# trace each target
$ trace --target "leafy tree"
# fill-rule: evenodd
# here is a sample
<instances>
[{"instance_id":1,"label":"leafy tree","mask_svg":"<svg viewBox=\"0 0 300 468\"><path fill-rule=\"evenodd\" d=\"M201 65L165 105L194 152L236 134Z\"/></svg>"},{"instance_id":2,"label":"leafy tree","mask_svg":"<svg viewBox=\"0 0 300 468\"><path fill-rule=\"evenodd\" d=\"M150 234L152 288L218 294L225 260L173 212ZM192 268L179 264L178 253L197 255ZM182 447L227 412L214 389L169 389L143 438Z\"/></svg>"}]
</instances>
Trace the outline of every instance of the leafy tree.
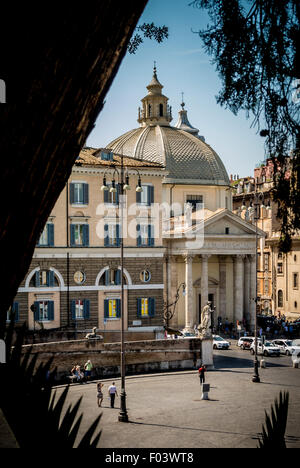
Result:
<instances>
[{"instance_id":1,"label":"leafy tree","mask_svg":"<svg viewBox=\"0 0 300 468\"><path fill-rule=\"evenodd\" d=\"M299 51L300 35L300 4L298 0L193 0L190 5L207 10L211 21L206 30L199 31L199 36L203 41L205 49L212 57L222 81L222 88L217 98L218 103L236 113L241 110L254 117L253 123L260 131L261 136L266 137L266 152L274 161L277 174L274 180L275 185L273 195L278 204L278 217L281 221L281 236L280 247L282 251L288 251L291 246L291 237L300 226L300 124L299 120L300 98L300 55Z\"/></svg>"},{"instance_id":2,"label":"leafy tree","mask_svg":"<svg viewBox=\"0 0 300 468\"><path fill-rule=\"evenodd\" d=\"M155 39L160 44L164 39L168 38L168 27L164 25L165 26L159 27L154 25L154 23L144 23L141 25L137 26L136 31L133 37L130 41L128 45L128 52L131 54L135 54L139 46L139 45L143 43L143 38L140 32L143 34L144 38Z\"/></svg>"},{"instance_id":3,"label":"leafy tree","mask_svg":"<svg viewBox=\"0 0 300 468\"><path fill-rule=\"evenodd\" d=\"M127 0L123 2L115 0L94 0L82 5L69 1L31 2L7 2L1 6L1 17L0 40L1 46L0 77L6 85L6 104L0 104L0 150L1 160L0 183L0 197L2 204L0 214L0 281L1 287L0 322L0 338L4 333L6 314L29 267L37 240L58 197L65 186L77 157L95 123L96 119L104 104L104 100L126 52L128 43L148 0Z\"/></svg>"}]
</instances>

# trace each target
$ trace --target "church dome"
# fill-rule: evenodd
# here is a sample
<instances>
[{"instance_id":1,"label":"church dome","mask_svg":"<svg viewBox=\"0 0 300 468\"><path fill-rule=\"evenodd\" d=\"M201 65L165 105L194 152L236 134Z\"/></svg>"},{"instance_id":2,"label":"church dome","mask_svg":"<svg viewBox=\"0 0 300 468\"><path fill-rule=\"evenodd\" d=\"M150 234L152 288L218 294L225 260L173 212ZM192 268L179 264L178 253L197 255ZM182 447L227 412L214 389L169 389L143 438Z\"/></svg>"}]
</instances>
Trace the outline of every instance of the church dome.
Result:
<instances>
[{"instance_id":1,"label":"church dome","mask_svg":"<svg viewBox=\"0 0 300 468\"><path fill-rule=\"evenodd\" d=\"M147 86L148 95L142 99L143 108L139 110L139 118L140 128L133 129L117 138L107 145L113 152L139 159L160 163L165 166L167 173L165 183L175 183L205 185L229 185L229 180L227 172L219 156L204 140L204 138L198 135L198 130L191 126L187 118L186 110L182 109L175 127L169 126L172 119L171 108L167 104L168 98L161 93L162 87L157 78L155 67L151 83Z\"/></svg>"}]
</instances>

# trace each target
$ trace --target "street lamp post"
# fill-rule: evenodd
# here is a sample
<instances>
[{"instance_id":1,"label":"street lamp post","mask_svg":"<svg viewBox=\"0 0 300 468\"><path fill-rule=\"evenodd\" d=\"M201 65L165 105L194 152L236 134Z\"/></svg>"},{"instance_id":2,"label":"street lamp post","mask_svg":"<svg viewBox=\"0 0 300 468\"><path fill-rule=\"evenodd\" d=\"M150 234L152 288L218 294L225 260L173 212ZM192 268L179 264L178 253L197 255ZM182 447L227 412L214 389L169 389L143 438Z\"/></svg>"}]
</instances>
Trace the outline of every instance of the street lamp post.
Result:
<instances>
[{"instance_id":1,"label":"street lamp post","mask_svg":"<svg viewBox=\"0 0 300 468\"><path fill-rule=\"evenodd\" d=\"M123 214L124 202L124 174L123 157L123 153L121 156L121 169L120 192L120 204L121 214L120 218L121 220L120 231L121 237L120 241L121 253L121 384L120 401L120 405L119 422L128 422L128 416L126 406L125 376L125 354L124 331L124 274L123 276L124 268L124 247L123 224L123 220L124 212Z\"/></svg>"},{"instance_id":2,"label":"street lamp post","mask_svg":"<svg viewBox=\"0 0 300 468\"><path fill-rule=\"evenodd\" d=\"M259 298L258 297L258 277L257 279L258 271L258 221L260 218L260 208L264 206L264 197L263 193L257 193L257 187L256 180L252 180L252 184L253 182L255 187L254 194L254 204L250 203L250 206L253 210L254 219L255 223L255 281L255 296L254 300L255 304L255 311L254 334L255 338L254 343L254 373L252 378L252 382L259 383L260 379L258 371L258 366L257 347L258 343L257 318L257 306ZM246 208L244 199L243 201L242 210Z\"/></svg>"},{"instance_id":3,"label":"street lamp post","mask_svg":"<svg viewBox=\"0 0 300 468\"><path fill-rule=\"evenodd\" d=\"M174 315L176 310L176 306L179 299L179 294L181 286L183 290L183 296L185 296L186 292L186 284L184 283L182 283L178 286L175 297L175 301L173 303L169 304L168 303L164 305L164 313L163 311L164 317L164 321L167 327L169 327L169 320L171 320L172 319ZM174 305L173 312L171 309Z\"/></svg>"},{"instance_id":4,"label":"street lamp post","mask_svg":"<svg viewBox=\"0 0 300 468\"><path fill-rule=\"evenodd\" d=\"M124 182L124 154L118 154L121 162L120 169L120 174L113 163L112 166L117 174L120 175L119 185L120 205L120 248L121 270L121 347L120 351L121 357L120 367L121 379L120 404L120 410L118 420L121 422L128 422L128 415L126 407L126 401L125 378L126 373L125 360L125 352L126 354L124 335L124 262L124 235L123 231L124 217L125 190L130 190L128 173ZM117 190L115 186L114 176L113 174L112 186L109 190L106 184L106 178L104 172L103 183L101 190L103 191L110 190L110 192L116 192ZM142 192L141 181L139 171L135 168L139 176L138 183L136 190L138 192ZM107 155L107 149L102 151Z\"/></svg>"}]
</instances>

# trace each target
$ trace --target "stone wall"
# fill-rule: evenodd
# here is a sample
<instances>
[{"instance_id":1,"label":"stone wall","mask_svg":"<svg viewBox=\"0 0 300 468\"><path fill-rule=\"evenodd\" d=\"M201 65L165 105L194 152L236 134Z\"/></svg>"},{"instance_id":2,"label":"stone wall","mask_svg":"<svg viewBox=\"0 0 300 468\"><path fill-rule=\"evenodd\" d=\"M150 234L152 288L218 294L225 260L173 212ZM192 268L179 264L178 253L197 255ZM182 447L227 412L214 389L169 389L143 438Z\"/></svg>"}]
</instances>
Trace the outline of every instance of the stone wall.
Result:
<instances>
[{"instance_id":1,"label":"stone wall","mask_svg":"<svg viewBox=\"0 0 300 468\"><path fill-rule=\"evenodd\" d=\"M196 368L201 363L202 355L205 364L208 366L213 366L212 353L212 341L196 339L149 340L132 342L126 342L126 374L133 374L154 371ZM72 341L62 342L44 343L33 345L27 345L23 346L23 353L29 352L33 355L38 354L37 365L52 358L53 360L52 369L57 368L57 374L58 380L66 380L72 367L78 364L83 366L89 358L94 366L94 377L100 378L104 376L120 376L120 343L106 343L96 340L74 340Z\"/></svg>"}]
</instances>

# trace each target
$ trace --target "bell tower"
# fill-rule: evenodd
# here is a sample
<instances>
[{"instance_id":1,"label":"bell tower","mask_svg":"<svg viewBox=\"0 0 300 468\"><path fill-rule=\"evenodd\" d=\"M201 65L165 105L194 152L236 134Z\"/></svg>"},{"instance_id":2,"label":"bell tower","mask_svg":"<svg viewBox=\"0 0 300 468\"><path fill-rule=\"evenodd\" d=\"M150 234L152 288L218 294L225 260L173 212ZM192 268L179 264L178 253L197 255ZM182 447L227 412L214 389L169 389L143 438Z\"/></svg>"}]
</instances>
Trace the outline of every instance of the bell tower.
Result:
<instances>
[{"instance_id":1,"label":"bell tower","mask_svg":"<svg viewBox=\"0 0 300 468\"><path fill-rule=\"evenodd\" d=\"M162 90L163 86L158 80L157 75L156 64L154 61L154 67L152 80L147 87L149 93L141 100L142 104L142 108L139 108L138 115L138 121L141 127L152 126L157 125L168 126L172 119L172 111L171 106L168 105L168 98L162 94Z\"/></svg>"}]
</instances>

